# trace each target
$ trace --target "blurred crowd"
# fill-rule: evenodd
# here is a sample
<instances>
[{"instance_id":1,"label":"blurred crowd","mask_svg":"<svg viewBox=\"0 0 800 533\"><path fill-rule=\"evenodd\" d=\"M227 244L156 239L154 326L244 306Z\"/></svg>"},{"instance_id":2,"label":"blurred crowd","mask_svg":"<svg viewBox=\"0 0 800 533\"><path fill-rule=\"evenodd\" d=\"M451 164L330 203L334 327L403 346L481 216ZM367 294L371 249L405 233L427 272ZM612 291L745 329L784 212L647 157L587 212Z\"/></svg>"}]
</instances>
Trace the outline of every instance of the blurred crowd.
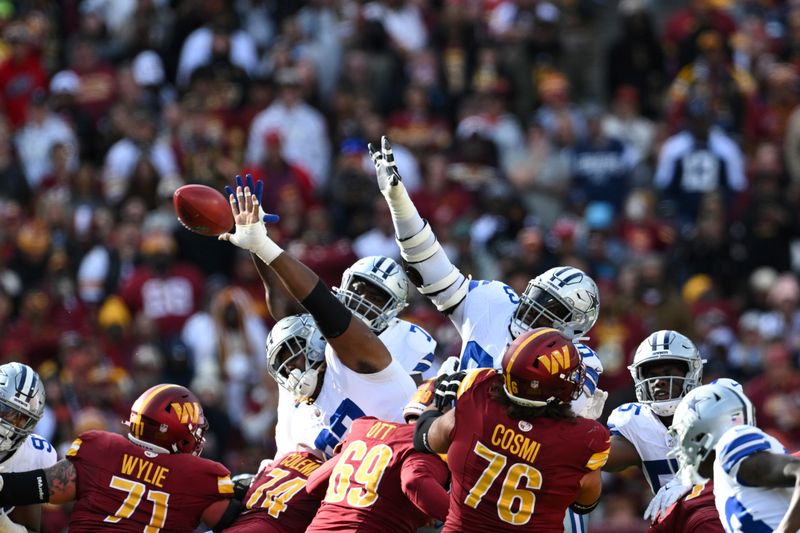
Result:
<instances>
[{"instance_id":1,"label":"blurred crowd","mask_svg":"<svg viewBox=\"0 0 800 533\"><path fill-rule=\"evenodd\" d=\"M265 208L282 216L270 235L334 286L355 258L371 255L399 256L387 207L379 194L365 145L388 133L407 189L454 262L476 279L503 279L521 292L531 277L558 263L579 266L593 275L601 289L601 315L589 339L606 366L600 385L610 393L609 408L634 399L628 366L635 346L655 329L677 329L694 340L708 360L704 376L740 379L758 411L758 423L792 449L800 449L800 218L800 3L796 0L313 0L0 0L0 360L32 364L46 381L49 409L38 430L63 449L76 433L93 428L118 430L133 397L155 383L167 381L190 386L201 398L212 428L205 454L239 472L252 470L274 451L276 387L265 371L264 342L271 323L260 281L250 258L226 243L190 233L179 225L172 210L171 193L183 183L203 183L219 189L246 171L265 181ZM592 515L592 531L637 531L648 493L638 472L609 479L601 509ZM441 357L458 353L460 341L447 320L417 294L404 318L421 323L438 338Z\"/></svg>"}]
</instances>

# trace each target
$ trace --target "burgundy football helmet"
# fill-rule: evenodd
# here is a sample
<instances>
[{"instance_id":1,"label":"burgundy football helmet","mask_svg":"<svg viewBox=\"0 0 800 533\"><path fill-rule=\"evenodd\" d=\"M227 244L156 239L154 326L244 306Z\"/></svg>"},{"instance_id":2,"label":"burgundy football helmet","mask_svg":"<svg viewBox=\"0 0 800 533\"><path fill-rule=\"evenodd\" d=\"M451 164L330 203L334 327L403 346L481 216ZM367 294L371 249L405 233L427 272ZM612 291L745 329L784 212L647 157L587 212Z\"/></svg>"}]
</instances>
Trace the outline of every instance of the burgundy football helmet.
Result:
<instances>
[{"instance_id":1,"label":"burgundy football helmet","mask_svg":"<svg viewBox=\"0 0 800 533\"><path fill-rule=\"evenodd\" d=\"M130 429L128 437L134 443L157 453L189 453L200 456L205 442L204 434L209 428L198 398L185 387L173 384L159 384L145 391L134 403L131 409L130 417L126 424Z\"/></svg>"},{"instance_id":2,"label":"burgundy football helmet","mask_svg":"<svg viewBox=\"0 0 800 533\"><path fill-rule=\"evenodd\" d=\"M556 329L543 327L531 330L516 338L506 351L502 361L502 370L505 392L512 401L523 406L538 407L555 401L567 403L580 397L585 376L585 368L581 358L573 342L565 337Z\"/></svg>"}]
</instances>

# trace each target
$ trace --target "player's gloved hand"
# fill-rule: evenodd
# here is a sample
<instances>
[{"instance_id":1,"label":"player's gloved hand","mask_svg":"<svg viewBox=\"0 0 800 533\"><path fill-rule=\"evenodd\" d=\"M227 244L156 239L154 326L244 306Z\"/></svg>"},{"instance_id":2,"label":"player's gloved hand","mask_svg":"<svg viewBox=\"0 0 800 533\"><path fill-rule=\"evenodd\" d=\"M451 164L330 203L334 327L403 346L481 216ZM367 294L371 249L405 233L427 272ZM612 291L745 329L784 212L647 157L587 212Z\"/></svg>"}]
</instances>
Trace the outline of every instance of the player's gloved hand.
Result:
<instances>
[{"instance_id":1,"label":"player's gloved hand","mask_svg":"<svg viewBox=\"0 0 800 533\"><path fill-rule=\"evenodd\" d=\"M647 520L653 522L683 496L691 490L692 485L687 484L682 480L682 476L677 475L671 480L660 488L647 507L643 516Z\"/></svg>"},{"instance_id":2,"label":"player's gloved hand","mask_svg":"<svg viewBox=\"0 0 800 533\"><path fill-rule=\"evenodd\" d=\"M243 501L247 492L256 476L250 473L243 473L232 477L231 481L233 482L234 488L234 498Z\"/></svg>"},{"instance_id":3,"label":"player's gloved hand","mask_svg":"<svg viewBox=\"0 0 800 533\"><path fill-rule=\"evenodd\" d=\"M607 392L601 389L597 388L593 394L587 397L577 415L586 418L594 420L598 419L602 414L605 402L608 396Z\"/></svg>"},{"instance_id":4,"label":"player's gloved hand","mask_svg":"<svg viewBox=\"0 0 800 533\"><path fill-rule=\"evenodd\" d=\"M382 194L388 198L405 188L402 184L402 179L398 172L391 145L388 137L382 136L380 150L376 149L370 142L367 146L372 160L375 165L378 185Z\"/></svg>"},{"instance_id":5,"label":"player's gloved hand","mask_svg":"<svg viewBox=\"0 0 800 533\"><path fill-rule=\"evenodd\" d=\"M451 374L442 374L437 378L435 383L434 404L437 409L443 410L452 406L456 399L457 393L462 381L466 375L466 371L461 371Z\"/></svg>"},{"instance_id":6,"label":"player's gloved hand","mask_svg":"<svg viewBox=\"0 0 800 533\"><path fill-rule=\"evenodd\" d=\"M13 522L4 511L0 511L0 533L27 533L28 529L24 526Z\"/></svg>"},{"instance_id":7,"label":"player's gloved hand","mask_svg":"<svg viewBox=\"0 0 800 533\"><path fill-rule=\"evenodd\" d=\"M368 150L375 166L378 185L381 192L389 205L393 220L406 219L417 215L416 210L403 184L398 171L389 139L385 135L381 139L380 151L371 144L368 144Z\"/></svg>"},{"instance_id":8,"label":"player's gloved hand","mask_svg":"<svg viewBox=\"0 0 800 533\"><path fill-rule=\"evenodd\" d=\"M259 205L259 215L265 224L276 223L281 219L278 215L265 213L263 209L263 181L259 180L254 183L254 180L252 174L245 175L246 185L252 193L257 198ZM226 197L230 198L232 196L237 199L235 192L232 187L226 185L224 189ZM235 179L237 186L243 188L244 190L245 184L242 179L241 175L236 175ZM241 211L241 207L238 203L238 198L237 200L237 206Z\"/></svg>"},{"instance_id":9,"label":"player's gloved hand","mask_svg":"<svg viewBox=\"0 0 800 533\"><path fill-rule=\"evenodd\" d=\"M237 231L233 234L227 233L220 235L217 239L228 241L239 247L254 253L268 265L279 256L283 251L277 244L268 237L266 228L260 219L260 202L248 186L237 185L236 194L230 194L229 199ZM237 176L237 181L241 183L241 178Z\"/></svg>"},{"instance_id":10,"label":"player's gloved hand","mask_svg":"<svg viewBox=\"0 0 800 533\"><path fill-rule=\"evenodd\" d=\"M443 375L447 375L455 373L458 371L460 364L460 358L457 356L450 356L443 362L437 372L435 377L437 378Z\"/></svg>"}]
</instances>

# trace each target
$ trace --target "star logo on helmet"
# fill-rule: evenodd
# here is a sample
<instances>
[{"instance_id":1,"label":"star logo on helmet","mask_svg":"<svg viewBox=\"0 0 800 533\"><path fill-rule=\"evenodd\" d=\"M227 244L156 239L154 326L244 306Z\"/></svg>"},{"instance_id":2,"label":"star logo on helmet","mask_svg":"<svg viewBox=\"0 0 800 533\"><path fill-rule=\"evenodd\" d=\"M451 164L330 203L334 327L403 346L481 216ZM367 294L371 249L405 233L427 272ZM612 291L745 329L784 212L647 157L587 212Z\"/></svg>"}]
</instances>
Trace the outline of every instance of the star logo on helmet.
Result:
<instances>
[{"instance_id":1,"label":"star logo on helmet","mask_svg":"<svg viewBox=\"0 0 800 533\"><path fill-rule=\"evenodd\" d=\"M687 403L687 408L691 410L697 412L696 406L705 399L703 398L691 398Z\"/></svg>"}]
</instances>

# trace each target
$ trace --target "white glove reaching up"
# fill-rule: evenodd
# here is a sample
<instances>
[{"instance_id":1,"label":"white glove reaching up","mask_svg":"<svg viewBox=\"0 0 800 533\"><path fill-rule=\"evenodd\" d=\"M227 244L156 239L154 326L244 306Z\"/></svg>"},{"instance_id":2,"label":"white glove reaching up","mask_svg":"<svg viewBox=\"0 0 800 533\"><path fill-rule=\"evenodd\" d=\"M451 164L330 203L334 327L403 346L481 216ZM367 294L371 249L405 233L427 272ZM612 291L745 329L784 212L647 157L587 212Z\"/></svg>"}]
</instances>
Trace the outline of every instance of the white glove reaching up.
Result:
<instances>
[{"instance_id":1,"label":"white glove reaching up","mask_svg":"<svg viewBox=\"0 0 800 533\"><path fill-rule=\"evenodd\" d=\"M608 393L598 387L591 396L587 396L584 391L584 395L573 403L573 405L580 405L579 411L576 414L581 417L596 420L601 416Z\"/></svg>"},{"instance_id":2,"label":"white glove reaching up","mask_svg":"<svg viewBox=\"0 0 800 533\"><path fill-rule=\"evenodd\" d=\"M643 516L647 520L653 522L661 515L666 512L668 508L691 490L692 485L685 485L681 475L677 475L671 480L660 488L647 507Z\"/></svg>"},{"instance_id":3,"label":"white glove reaching up","mask_svg":"<svg viewBox=\"0 0 800 533\"><path fill-rule=\"evenodd\" d=\"M381 192L389 204L393 220L402 220L417 215L416 210L406 190L398 171L389 139L384 135L381 139L381 149L377 150L372 144L368 144L368 149L375 166L378 185Z\"/></svg>"}]
</instances>

